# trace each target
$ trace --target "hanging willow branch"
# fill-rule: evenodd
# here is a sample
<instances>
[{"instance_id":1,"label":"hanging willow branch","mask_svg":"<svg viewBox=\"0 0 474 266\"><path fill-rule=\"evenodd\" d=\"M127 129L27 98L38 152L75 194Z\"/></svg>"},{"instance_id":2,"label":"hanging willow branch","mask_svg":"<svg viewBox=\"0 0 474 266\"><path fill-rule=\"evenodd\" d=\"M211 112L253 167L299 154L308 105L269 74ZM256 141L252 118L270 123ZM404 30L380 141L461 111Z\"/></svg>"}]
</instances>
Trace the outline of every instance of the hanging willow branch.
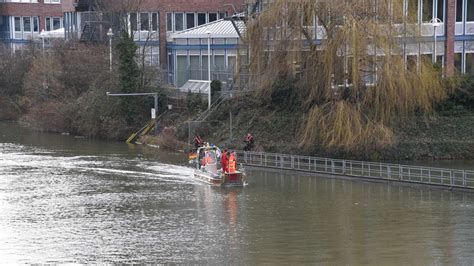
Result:
<instances>
[{"instance_id":1,"label":"hanging willow branch","mask_svg":"<svg viewBox=\"0 0 474 266\"><path fill-rule=\"evenodd\" d=\"M275 0L259 15L249 21L246 41L248 45L250 57L249 71L253 74L259 97L269 97L273 91L275 81L282 78L291 77L297 80L297 93L307 111L306 119L300 132L300 142L303 147L309 148L318 143L326 147L334 147L350 150L369 145L384 146L391 145L394 141L394 134L390 128L393 124L411 115L416 111L429 112L434 104L445 96L438 73L430 62L421 61L416 64L411 64L405 60L406 47L418 47L419 39L418 27L408 23L412 14L404 15L403 1L373 0L297 0L291 1Z\"/></svg>"}]
</instances>

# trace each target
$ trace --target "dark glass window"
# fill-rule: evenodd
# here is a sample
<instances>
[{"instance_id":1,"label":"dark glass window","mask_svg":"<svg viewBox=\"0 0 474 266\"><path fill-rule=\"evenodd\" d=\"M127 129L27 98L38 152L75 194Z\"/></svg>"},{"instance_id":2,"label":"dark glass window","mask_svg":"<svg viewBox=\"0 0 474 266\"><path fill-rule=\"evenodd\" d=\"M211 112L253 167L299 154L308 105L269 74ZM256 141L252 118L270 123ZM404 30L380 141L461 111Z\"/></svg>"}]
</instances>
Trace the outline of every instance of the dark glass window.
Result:
<instances>
[{"instance_id":1,"label":"dark glass window","mask_svg":"<svg viewBox=\"0 0 474 266\"><path fill-rule=\"evenodd\" d=\"M51 31L51 19L50 17L46 17L45 21L47 22L45 24L46 28L45 30L47 31Z\"/></svg>"},{"instance_id":2,"label":"dark glass window","mask_svg":"<svg viewBox=\"0 0 474 266\"><path fill-rule=\"evenodd\" d=\"M14 25L15 31L16 31L20 32L21 30L21 17L14 17Z\"/></svg>"},{"instance_id":3,"label":"dark glass window","mask_svg":"<svg viewBox=\"0 0 474 266\"><path fill-rule=\"evenodd\" d=\"M432 20L433 16L433 1L435 0L423 0L423 13L422 11L423 17L423 22L429 22Z\"/></svg>"},{"instance_id":4,"label":"dark glass window","mask_svg":"<svg viewBox=\"0 0 474 266\"><path fill-rule=\"evenodd\" d=\"M415 71L417 68L417 56L415 55L408 55L407 58L407 69L411 71Z\"/></svg>"},{"instance_id":5,"label":"dark glass window","mask_svg":"<svg viewBox=\"0 0 474 266\"><path fill-rule=\"evenodd\" d=\"M209 22L211 22L217 20L217 13L209 13Z\"/></svg>"},{"instance_id":6,"label":"dark glass window","mask_svg":"<svg viewBox=\"0 0 474 266\"><path fill-rule=\"evenodd\" d=\"M152 16L152 31L158 31L158 13L153 13Z\"/></svg>"},{"instance_id":7,"label":"dark glass window","mask_svg":"<svg viewBox=\"0 0 474 266\"><path fill-rule=\"evenodd\" d=\"M466 74L473 75L474 75L474 53L466 53L466 62L465 60L466 68Z\"/></svg>"},{"instance_id":8,"label":"dark glass window","mask_svg":"<svg viewBox=\"0 0 474 266\"><path fill-rule=\"evenodd\" d=\"M178 31L182 31L184 28L184 17L183 13L175 13L175 30Z\"/></svg>"},{"instance_id":9,"label":"dark glass window","mask_svg":"<svg viewBox=\"0 0 474 266\"><path fill-rule=\"evenodd\" d=\"M198 25L201 25L206 23L206 14L204 13L198 13Z\"/></svg>"},{"instance_id":10,"label":"dark glass window","mask_svg":"<svg viewBox=\"0 0 474 266\"><path fill-rule=\"evenodd\" d=\"M33 17L33 31L35 32L39 32L39 24L38 17Z\"/></svg>"},{"instance_id":11,"label":"dark glass window","mask_svg":"<svg viewBox=\"0 0 474 266\"><path fill-rule=\"evenodd\" d=\"M173 31L172 22L172 13L168 13L166 14L167 22L167 31Z\"/></svg>"},{"instance_id":12,"label":"dark glass window","mask_svg":"<svg viewBox=\"0 0 474 266\"><path fill-rule=\"evenodd\" d=\"M458 22L462 22L463 20L463 0L457 0L456 9L456 21Z\"/></svg>"},{"instance_id":13,"label":"dark glass window","mask_svg":"<svg viewBox=\"0 0 474 266\"><path fill-rule=\"evenodd\" d=\"M29 17L23 17L23 30L26 32L31 32L31 18Z\"/></svg>"},{"instance_id":14,"label":"dark glass window","mask_svg":"<svg viewBox=\"0 0 474 266\"><path fill-rule=\"evenodd\" d=\"M469 21L474 21L474 0L467 0L467 13L466 13L467 15L466 20Z\"/></svg>"},{"instance_id":15,"label":"dark glass window","mask_svg":"<svg viewBox=\"0 0 474 266\"><path fill-rule=\"evenodd\" d=\"M61 18L59 17L55 17L52 19L53 23L53 30L57 30L57 29L61 28Z\"/></svg>"},{"instance_id":16,"label":"dark glass window","mask_svg":"<svg viewBox=\"0 0 474 266\"><path fill-rule=\"evenodd\" d=\"M149 31L149 13L140 13L140 27L141 31Z\"/></svg>"},{"instance_id":17,"label":"dark glass window","mask_svg":"<svg viewBox=\"0 0 474 266\"><path fill-rule=\"evenodd\" d=\"M226 12L220 12L219 15L220 20L221 19L226 17Z\"/></svg>"},{"instance_id":18,"label":"dark glass window","mask_svg":"<svg viewBox=\"0 0 474 266\"><path fill-rule=\"evenodd\" d=\"M461 73L462 71L462 54L460 53L455 53L454 60L454 65L456 70Z\"/></svg>"},{"instance_id":19,"label":"dark glass window","mask_svg":"<svg viewBox=\"0 0 474 266\"><path fill-rule=\"evenodd\" d=\"M444 22L444 0L438 0L437 3L437 18Z\"/></svg>"},{"instance_id":20,"label":"dark glass window","mask_svg":"<svg viewBox=\"0 0 474 266\"><path fill-rule=\"evenodd\" d=\"M195 27L195 14L193 13L187 13L186 16L186 28L191 28Z\"/></svg>"},{"instance_id":21,"label":"dark glass window","mask_svg":"<svg viewBox=\"0 0 474 266\"><path fill-rule=\"evenodd\" d=\"M130 16L130 21L131 29L132 31L136 31L138 30L137 25L137 13L131 13Z\"/></svg>"}]
</instances>

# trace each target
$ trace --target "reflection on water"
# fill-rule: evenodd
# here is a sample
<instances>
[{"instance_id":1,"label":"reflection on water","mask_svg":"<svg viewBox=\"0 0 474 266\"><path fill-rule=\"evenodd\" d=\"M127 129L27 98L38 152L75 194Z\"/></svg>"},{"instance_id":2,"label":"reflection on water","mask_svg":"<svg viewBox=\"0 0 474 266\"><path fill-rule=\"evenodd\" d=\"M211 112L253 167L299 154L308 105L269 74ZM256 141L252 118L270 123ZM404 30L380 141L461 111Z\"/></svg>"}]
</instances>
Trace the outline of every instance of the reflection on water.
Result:
<instances>
[{"instance_id":1,"label":"reflection on water","mask_svg":"<svg viewBox=\"0 0 474 266\"><path fill-rule=\"evenodd\" d=\"M29 132L10 124L0 124L0 261L4 263L153 263L252 264L459 264L472 264L474 260L474 200L474 195L385 184L356 182L348 180L332 179L285 172L248 169L250 186L243 188L216 189L195 181L183 155L119 143L85 140L72 137Z\"/></svg>"}]
</instances>

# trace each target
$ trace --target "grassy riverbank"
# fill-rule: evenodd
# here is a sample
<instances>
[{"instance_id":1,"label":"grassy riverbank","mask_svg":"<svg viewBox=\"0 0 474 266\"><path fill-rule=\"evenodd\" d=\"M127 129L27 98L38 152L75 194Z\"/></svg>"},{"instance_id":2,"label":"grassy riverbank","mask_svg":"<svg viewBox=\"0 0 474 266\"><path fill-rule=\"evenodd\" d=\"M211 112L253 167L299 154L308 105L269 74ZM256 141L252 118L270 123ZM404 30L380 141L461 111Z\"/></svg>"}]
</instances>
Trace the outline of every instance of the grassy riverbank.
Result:
<instances>
[{"instance_id":1,"label":"grassy riverbank","mask_svg":"<svg viewBox=\"0 0 474 266\"><path fill-rule=\"evenodd\" d=\"M247 132L251 132L256 138L257 150L269 152L366 160L384 161L405 160L440 160L463 159L474 159L474 111L455 104L451 107L429 115L412 117L394 127L395 141L392 146L367 149L356 149L349 151L335 148L327 149L316 143L310 149L301 147L298 133L305 114L296 109L280 108L269 105L262 105L260 101L250 95L234 98L226 102L195 130L191 130L191 136L188 136L189 130L185 121L192 118L192 112L170 113L163 119L163 126L176 128L177 140L184 144L195 134L199 134L207 141L223 147L242 149L244 144L242 140ZM230 113L232 113L232 139L230 139ZM156 142L153 137L143 141L148 142Z\"/></svg>"}]
</instances>

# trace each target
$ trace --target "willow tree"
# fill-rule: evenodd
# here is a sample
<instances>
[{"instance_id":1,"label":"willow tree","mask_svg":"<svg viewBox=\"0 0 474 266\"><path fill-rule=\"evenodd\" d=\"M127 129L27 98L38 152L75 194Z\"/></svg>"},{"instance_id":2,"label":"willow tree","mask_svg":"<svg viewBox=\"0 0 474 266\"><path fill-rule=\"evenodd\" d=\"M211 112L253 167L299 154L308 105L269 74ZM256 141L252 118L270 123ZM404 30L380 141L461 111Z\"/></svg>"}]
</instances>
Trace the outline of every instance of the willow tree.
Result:
<instances>
[{"instance_id":1,"label":"willow tree","mask_svg":"<svg viewBox=\"0 0 474 266\"><path fill-rule=\"evenodd\" d=\"M416 15L416 8L403 6L403 0L274 0L257 16L248 20L246 40L250 56L249 66L259 97L270 97L275 87L275 81L285 77L296 80L297 93L307 114L301 123L300 142L303 147L309 148L316 144L320 144L328 148L336 148L348 150L373 147L385 147L394 143L393 125L416 112L430 112L434 104L445 96L438 72L429 61L412 62L405 57L408 47L419 46L419 26L410 23Z\"/></svg>"}]
</instances>

